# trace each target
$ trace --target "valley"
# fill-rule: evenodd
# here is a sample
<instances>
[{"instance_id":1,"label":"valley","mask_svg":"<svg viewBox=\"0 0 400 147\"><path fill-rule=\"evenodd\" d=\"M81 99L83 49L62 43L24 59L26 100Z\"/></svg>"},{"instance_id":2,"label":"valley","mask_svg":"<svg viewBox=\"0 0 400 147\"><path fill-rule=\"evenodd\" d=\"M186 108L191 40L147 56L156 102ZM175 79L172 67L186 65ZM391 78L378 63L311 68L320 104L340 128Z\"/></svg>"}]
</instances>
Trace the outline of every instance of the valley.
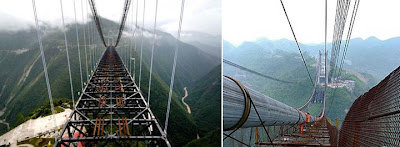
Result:
<instances>
[{"instance_id":1,"label":"valley","mask_svg":"<svg viewBox=\"0 0 400 147\"><path fill-rule=\"evenodd\" d=\"M190 106L183 100L188 96L187 88L186 90L187 87L184 87L185 94L182 98L182 102L186 107L189 114L191 114Z\"/></svg>"},{"instance_id":2,"label":"valley","mask_svg":"<svg viewBox=\"0 0 400 147\"><path fill-rule=\"evenodd\" d=\"M2 113L0 127L1 128L0 135L20 126L17 126L24 121L20 121L17 116L22 116L28 118L32 110L39 107L48 100L41 60L38 59L39 55L36 32L32 29L28 30L13 32L0 32L2 40L0 40L0 50L8 52L8 55L0 54L0 67L10 69L0 71L0 84L2 88L0 99L0 108ZM181 98L186 94L182 90L186 85L195 86L203 89L212 88L217 88L220 92L220 87L216 87L212 85L215 81L209 81L209 83L199 82L197 81L214 69L219 67L219 59L214 56L207 53L192 45L182 42L178 42L180 47L178 57L176 74L171 105L171 116L169 128L169 140L175 146L183 146L193 140L197 140L197 135L204 137L208 132L212 132L215 129L208 129L197 134L198 130L203 125L196 123L196 116L191 116ZM160 124L164 124L167 101L168 94L173 55L176 43L176 38L167 33L157 30L157 34L160 38L156 46L154 54L154 64L152 78L151 103L151 109L159 121ZM55 100L64 98L71 99L69 87L68 72L66 61L66 53L63 47L63 37L60 29L44 25L43 31L44 35L43 40L45 54L48 67L51 89ZM67 32L67 37L69 41L69 52L71 65L74 94L77 94L80 90L80 83L78 53L75 36L75 30L71 29L75 25L71 25ZM147 97L148 89L150 54L152 39L149 35L143 37L143 63L142 72L136 71L136 81L138 81L138 75L141 74L142 80L141 84L144 97ZM95 44L92 49L87 49L87 53L91 53L86 60L85 51L83 48L83 38L80 38L81 50L82 69L83 75L88 75L85 69L95 66L91 59L98 59L104 49L100 47L99 38L93 38ZM129 40L126 36L122 36L120 46L117 50L122 53L126 53L130 48ZM215 110L212 115L218 118L214 118L216 123L209 126L215 128L219 127L219 112ZM102 19L104 25L111 29L118 24L106 19ZM199 106L197 111L204 111L207 109L219 109L220 103L216 103L212 108ZM135 52L131 55L139 60L140 48L137 48ZM220 95L214 95L211 99L220 102ZM25 44L18 44L19 42L14 41L15 38L21 38ZM220 79L220 74L216 74L209 76L216 79ZM199 105L196 103L187 103L191 108ZM121 59L126 60L126 54L122 54ZM26 51L18 51L22 48L30 48ZM185 103L192 94L185 97ZM8 129L4 123L8 123L11 129ZM136 62L136 68L139 68L139 62ZM19 54L13 53L15 49ZM79 24L79 28L82 28L82 24ZM145 31L151 34L149 30L143 30ZM88 60L88 66L84 63ZM81 30L79 35L83 35ZM204 92L202 89L198 92Z\"/></svg>"}]
</instances>

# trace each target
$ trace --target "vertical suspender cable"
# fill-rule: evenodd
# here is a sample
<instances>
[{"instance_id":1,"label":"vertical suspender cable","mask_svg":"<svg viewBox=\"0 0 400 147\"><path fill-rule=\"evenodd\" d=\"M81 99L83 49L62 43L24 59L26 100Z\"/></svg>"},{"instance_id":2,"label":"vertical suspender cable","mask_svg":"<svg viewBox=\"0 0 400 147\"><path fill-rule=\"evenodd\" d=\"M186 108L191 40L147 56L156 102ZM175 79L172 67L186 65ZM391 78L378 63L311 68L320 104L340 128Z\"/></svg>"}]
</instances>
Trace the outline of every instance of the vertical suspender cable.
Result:
<instances>
[{"instance_id":1,"label":"vertical suspender cable","mask_svg":"<svg viewBox=\"0 0 400 147\"><path fill-rule=\"evenodd\" d=\"M85 47L84 45L85 49L84 47L85 52L85 56L86 68L86 76L85 74L86 78L86 82L90 81L89 80L88 75L89 75L88 64L87 57L88 59L87 52L86 45L87 47L86 40L86 34L85 36L86 32L85 27L86 24L84 18L84 13L83 4L83 0L81 0L81 10L82 14L83 28L83 33L84 41Z\"/></svg>"},{"instance_id":2,"label":"vertical suspender cable","mask_svg":"<svg viewBox=\"0 0 400 147\"><path fill-rule=\"evenodd\" d=\"M79 63L80 75L81 87L82 93L84 89L83 88L83 84L82 69L81 60L80 51L79 36L78 27L78 23L76 17L76 0L73 0L74 6L74 14L76 26L76 36L77 40L78 56Z\"/></svg>"},{"instance_id":3,"label":"vertical suspender cable","mask_svg":"<svg viewBox=\"0 0 400 147\"><path fill-rule=\"evenodd\" d=\"M149 79L148 96L148 104L150 107L150 103L151 81L152 77L153 63L154 50L156 41L156 31L157 17L158 1L159 0L156 0L155 16L154 25L153 32L154 36L153 41L151 52L151 57L150 70Z\"/></svg>"},{"instance_id":4,"label":"vertical suspender cable","mask_svg":"<svg viewBox=\"0 0 400 147\"><path fill-rule=\"evenodd\" d=\"M145 0L142 2L144 2L143 9L143 20L142 24L141 39L141 47L140 51L141 49L140 58L139 73L139 91L141 87L141 75L142 63L143 49L144 33L142 33L146 30L144 29L145 13Z\"/></svg>"},{"instance_id":5,"label":"vertical suspender cable","mask_svg":"<svg viewBox=\"0 0 400 147\"><path fill-rule=\"evenodd\" d=\"M169 119L170 107L171 100L173 87L174 83L175 73L177 57L179 46L180 37L182 21L183 17L184 7L185 0L182 0L181 9L180 15L179 26L177 37L176 46L174 57L173 67L172 72L170 86L168 101L167 111L166 116L165 126L164 131L166 135L167 133L168 123Z\"/></svg>"},{"instance_id":6,"label":"vertical suspender cable","mask_svg":"<svg viewBox=\"0 0 400 147\"><path fill-rule=\"evenodd\" d=\"M34 13L36 28L37 33L38 37L39 46L41 54L42 63L43 65L43 69L45 76L46 83L48 95L50 103L50 105L52 113L53 120L55 132L55 139L59 138L58 137L58 133L56 121L56 117L55 117L53 101L52 96L51 89L50 85L49 80L45 58L42 42L41 34L41 30L39 26L37 14L36 9L35 0L32 0L33 9ZM58 141L56 140L55 140L56 142Z\"/></svg>"},{"instance_id":7,"label":"vertical suspender cable","mask_svg":"<svg viewBox=\"0 0 400 147\"><path fill-rule=\"evenodd\" d=\"M134 36L133 31L133 6L132 4L131 15L131 29L132 35L129 39L129 40L131 44L129 51L129 72L131 75L132 77L132 64L131 66L132 62L131 63L132 59L132 55L133 41L133 34Z\"/></svg>"},{"instance_id":8,"label":"vertical suspender cable","mask_svg":"<svg viewBox=\"0 0 400 147\"><path fill-rule=\"evenodd\" d=\"M324 62L325 66L325 70L324 68L325 74L324 72L325 76L325 80L324 83L325 81L324 88L324 95L323 108L323 112L321 116L325 116L326 102L327 85L327 45L326 47L327 39L327 0L325 0L325 37L324 35L325 39L324 47L325 53L325 64Z\"/></svg>"},{"instance_id":9,"label":"vertical suspender cable","mask_svg":"<svg viewBox=\"0 0 400 147\"><path fill-rule=\"evenodd\" d=\"M132 38L132 36L128 35L128 37L129 49L128 47L129 52L127 56L128 57L127 68L130 74L131 74L131 65L130 67L131 61L131 49L133 45ZM130 14L130 18L128 15L128 27L129 29L132 28L133 22L133 5L131 9L130 8L131 13ZM133 30L129 30L130 33L133 33Z\"/></svg>"},{"instance_id":10,"label":"vertical suspender cable","mask_svg":"<svg viewBox=\"0 0 400 147\"><path fill-rule=\"evenodd\" d=\"M135 81L136 77L136 62L137 46L137 37L135 38L136 35L137 25L138 9L138 3L139 5L138 1L140 0L137 0L136 10L136 14L135 27L133 35L134 39L135 48L134 49L134 61L133 65L134 63L133 71L134 75L133 73L133 79L135 83L136 79Z\"/></svg>"},{"instance_id":11,"label":"vertical suspender cable","mask_svg":"<svg viewBox=\"0 0 400 147\"><path fill-rule=\"evenodd\" d=\"M88 26L87 32L88 36L88 42L89 56L90 66L90 70L89 74L91 78L92 69L93 65L92 67L92 60L91 51L92 53L91 44L91 35L90 33L91 29L91 25L89 17L88 9L88 5L89 4L85 3L86 7L86 18Z\"/></svg>"},{"instance_id":12,"label":"vertical suspender cable","mask_svg":"<svg viewBox=\"0 0 400 147\"><path fill-rule=\"evenodd\" d=\"M126 55L127 57L128 58L126 67L129 72L127 73L130 73L130 54L132 43L130 35L127 36L128 46L128 54ZM132 12L132 13L128 13L127 20L128 24L128 28L131 28L132 23L130 23L132 20L132 15L134 14L132 14L133 8L129 10ZM129 32L133 32L132 30L128 30ZM131 16L128 15L131 14Z\"/></svg>"},{"instance_id":13,"label":"vertical suspender cable","mask_svg":"<svg viewBox=\"0 0 400 147\"><path fill-rule=\"evenodd\" d=\"M75 107L74 94L72 81L71 70L69 57L68 46L68 42L66 32L65 24L64 20L64 16L63 9L62 0L60 0L61 16L62 16L63 28L62 30L64 34L65 46L67 57L67 61L69 74L70 86L72 100L73 104L73 107Z\"/></svg>"},{"instance_id":14,"label":"vertical suspender cable","mask_svg":"<svg viewBox=\"0 0 400 147\"><path fill-rule=\"evenodd\" d=\"M326 45L327 39L327 0L325 0L325 48L324 46L325 50L325 60L324 58L325 64L325 74L324 72L325 76L325 93L326 95L326 89L328 81L327 66L327 61L328 53ZM327 98L325 96L323 97Z\"/></svg>"}]
</instances>

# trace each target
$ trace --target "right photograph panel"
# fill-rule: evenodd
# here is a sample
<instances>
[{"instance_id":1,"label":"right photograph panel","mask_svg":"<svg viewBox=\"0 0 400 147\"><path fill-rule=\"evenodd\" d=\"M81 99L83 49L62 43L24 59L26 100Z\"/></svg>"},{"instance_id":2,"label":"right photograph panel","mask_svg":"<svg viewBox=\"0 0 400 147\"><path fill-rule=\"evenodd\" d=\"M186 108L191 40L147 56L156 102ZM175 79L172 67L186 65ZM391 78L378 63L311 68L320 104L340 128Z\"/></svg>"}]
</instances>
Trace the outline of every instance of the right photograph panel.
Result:
<instances>
[{"instance_id":1,"label":"right photograph panel","mask_svg":"<svg viewBox=\"0 0 400 147\"><path fill-rule=\"evenodd\" d=\"M400 121L399 117L400 107L399 101L400 85L400 21L392 19L400 14L400 10L396 8L400 2L393 0L387 0L383 2L374 1L346 0L312 0L308 1L282 0L267 1L263 0L224 0L222 4L223 58L223 146L359 146L400 146Z\"/></svg>"}]
</instances>

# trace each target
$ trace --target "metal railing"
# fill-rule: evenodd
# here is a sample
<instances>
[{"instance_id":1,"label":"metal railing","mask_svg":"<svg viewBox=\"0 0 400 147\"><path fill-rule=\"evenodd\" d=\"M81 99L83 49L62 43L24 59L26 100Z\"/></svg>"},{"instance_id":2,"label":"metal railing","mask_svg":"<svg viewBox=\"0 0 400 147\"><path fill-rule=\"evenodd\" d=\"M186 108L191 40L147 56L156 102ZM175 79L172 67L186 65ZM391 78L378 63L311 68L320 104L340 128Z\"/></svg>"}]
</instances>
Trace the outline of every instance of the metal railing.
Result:
<instances>
[{"instance_id":1,"label":"metal railing","mask_svg":"<svg viewBox=\"0 0 400 147\"><path fill-rule=\"evenodd\" d=\"M400 99L400 67L395 70L377 85L361 96L353 103L342 125L341 132L340 130L339 146L400 146Z\"/></svg>"}]
</instances>

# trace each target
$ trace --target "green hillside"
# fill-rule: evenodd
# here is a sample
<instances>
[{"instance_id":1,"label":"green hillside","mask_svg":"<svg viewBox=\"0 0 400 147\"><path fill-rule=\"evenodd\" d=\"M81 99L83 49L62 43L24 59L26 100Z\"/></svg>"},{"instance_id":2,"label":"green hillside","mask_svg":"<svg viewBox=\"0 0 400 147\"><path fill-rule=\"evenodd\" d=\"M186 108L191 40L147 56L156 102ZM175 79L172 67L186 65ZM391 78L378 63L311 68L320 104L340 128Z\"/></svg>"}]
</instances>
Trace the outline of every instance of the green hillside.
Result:
<instances>
[{"instance_id":1,"label":"green hillside","mask_svg":"<svg viewBox=\"0 0 400 147\"><path fill-rule=\"evenodd\" d=\"M281 79L294 82L294 84L289 84L270 80L238 69L226 64L224 66L224 75L232 76L251 88L279 101L296 108L301 106L308 100L312 93L312 86L305 68L301 59L298 53L289 52L281 50L269 50L267 46L261 46L251 42L244 43L236 48L225 41L229 51L226 56L224 54L225 59L267 75ZM355 87L353 91L343 88L338 88L335 90L328 88L327 95L327 116L332 119L338 118L343 120L346 114L346 109L349 109L353 101L360 95L367 91L372 86L371 81L363 82L357 76L343 72L342 80L355 80ZM307 65L313 79L314 81L316 70L316 59L311 56L307 53L304 53ZM321 111L321 105L316 104L304 110L316 115ZM370 74L363 73L364 77L369 77L369 79L374 80Z\"/></svg>"},{"instance_id":2,"label":"green hillside","mask_svg":"<svg viewBox=\"0 0 400 147\"><path fill-rule=\"evenodd\" d=\"M220 66L217 66L208 74L196 82L193 86L189 87L189 95L185 100L190 107L192 112L191 114L194 118L195 121L198 126L198 132L201 138L209 132L214 130L219 129L220 125L221 111L220 112L221 104L221 98L220 100L221 92L221 73Z\"/></svg>"},{"instance_id":3,"label":"green hillside","mask_svg":"<svg viewBox=\"0 0 400 147\"><path fill-rule=\"evenodd\" d=\"M12 128L18 124L17 114L28 116L34 109L39 107L48 100L47 91L44 78L42 63L39 57L39 48L37 40L36 31L32 29L28 31L11 32L3 33L8 35L1 37L11 41L0 41L0 51L7 54L0 54L0 68L5 69L0 71L0 89L5 87L0 97L0 110L4 108L5 112L0 118L6 120ZM168 131L168 137L172 145L177 146L182 146L196 138L196 134L199 127L196 123L193 117L189 115L180 100L183 87L194 84L219 64L218 59L207 54L193 46L182 42L178 42L180 47L177 66L174 91L171 106L171 110L170 121ZM158 34L162 37L158 41L155 51L150 105L161 126L164 127L165 117L169 87L169 83L176 40L173 36L159 31ZM54 99L66 98L71 99L64 41L62 32L58 28L53 28L47 25L43 25L43 43L49 75L51 88ZM67 25L67 34L75 99L78 97L77 92L81 90L80 81L78 55L78 50L76 44L75 24ZM85 82L87 73L86 68L90 71L93 67L92 60L100 58L100 54L104 49L100 43L97 33L93 34L96 36L95 41L97 48L93 49L86 48L88 55L88 68L85 64L85 51L82 30L80 30L80 37L82 68ZM144 39L143 50L143 60L141 88L147 98L151 42L152 37ZM125 57L123 53L129 46L127 37L123 36L117 49L119 50L122 58ZM103 28L117 28L118 24L102 18ZM30 49L24 53L16 54L16 50L21 48L25 48ZM136 81L138 81L139 70L139 62L136 62ZM16 38L25 43L19 46ZM89 52L92 56L96 52L96 57L90 57ZM137 61L139 61L139 54L136 54ZM108 29L102 30L108 33ZM140 42L136 45L140 48ZM203 86L208 86L212 84L207 84ZM81 24L78 28L82 28Z\"/></svg>"}]
</instances>

